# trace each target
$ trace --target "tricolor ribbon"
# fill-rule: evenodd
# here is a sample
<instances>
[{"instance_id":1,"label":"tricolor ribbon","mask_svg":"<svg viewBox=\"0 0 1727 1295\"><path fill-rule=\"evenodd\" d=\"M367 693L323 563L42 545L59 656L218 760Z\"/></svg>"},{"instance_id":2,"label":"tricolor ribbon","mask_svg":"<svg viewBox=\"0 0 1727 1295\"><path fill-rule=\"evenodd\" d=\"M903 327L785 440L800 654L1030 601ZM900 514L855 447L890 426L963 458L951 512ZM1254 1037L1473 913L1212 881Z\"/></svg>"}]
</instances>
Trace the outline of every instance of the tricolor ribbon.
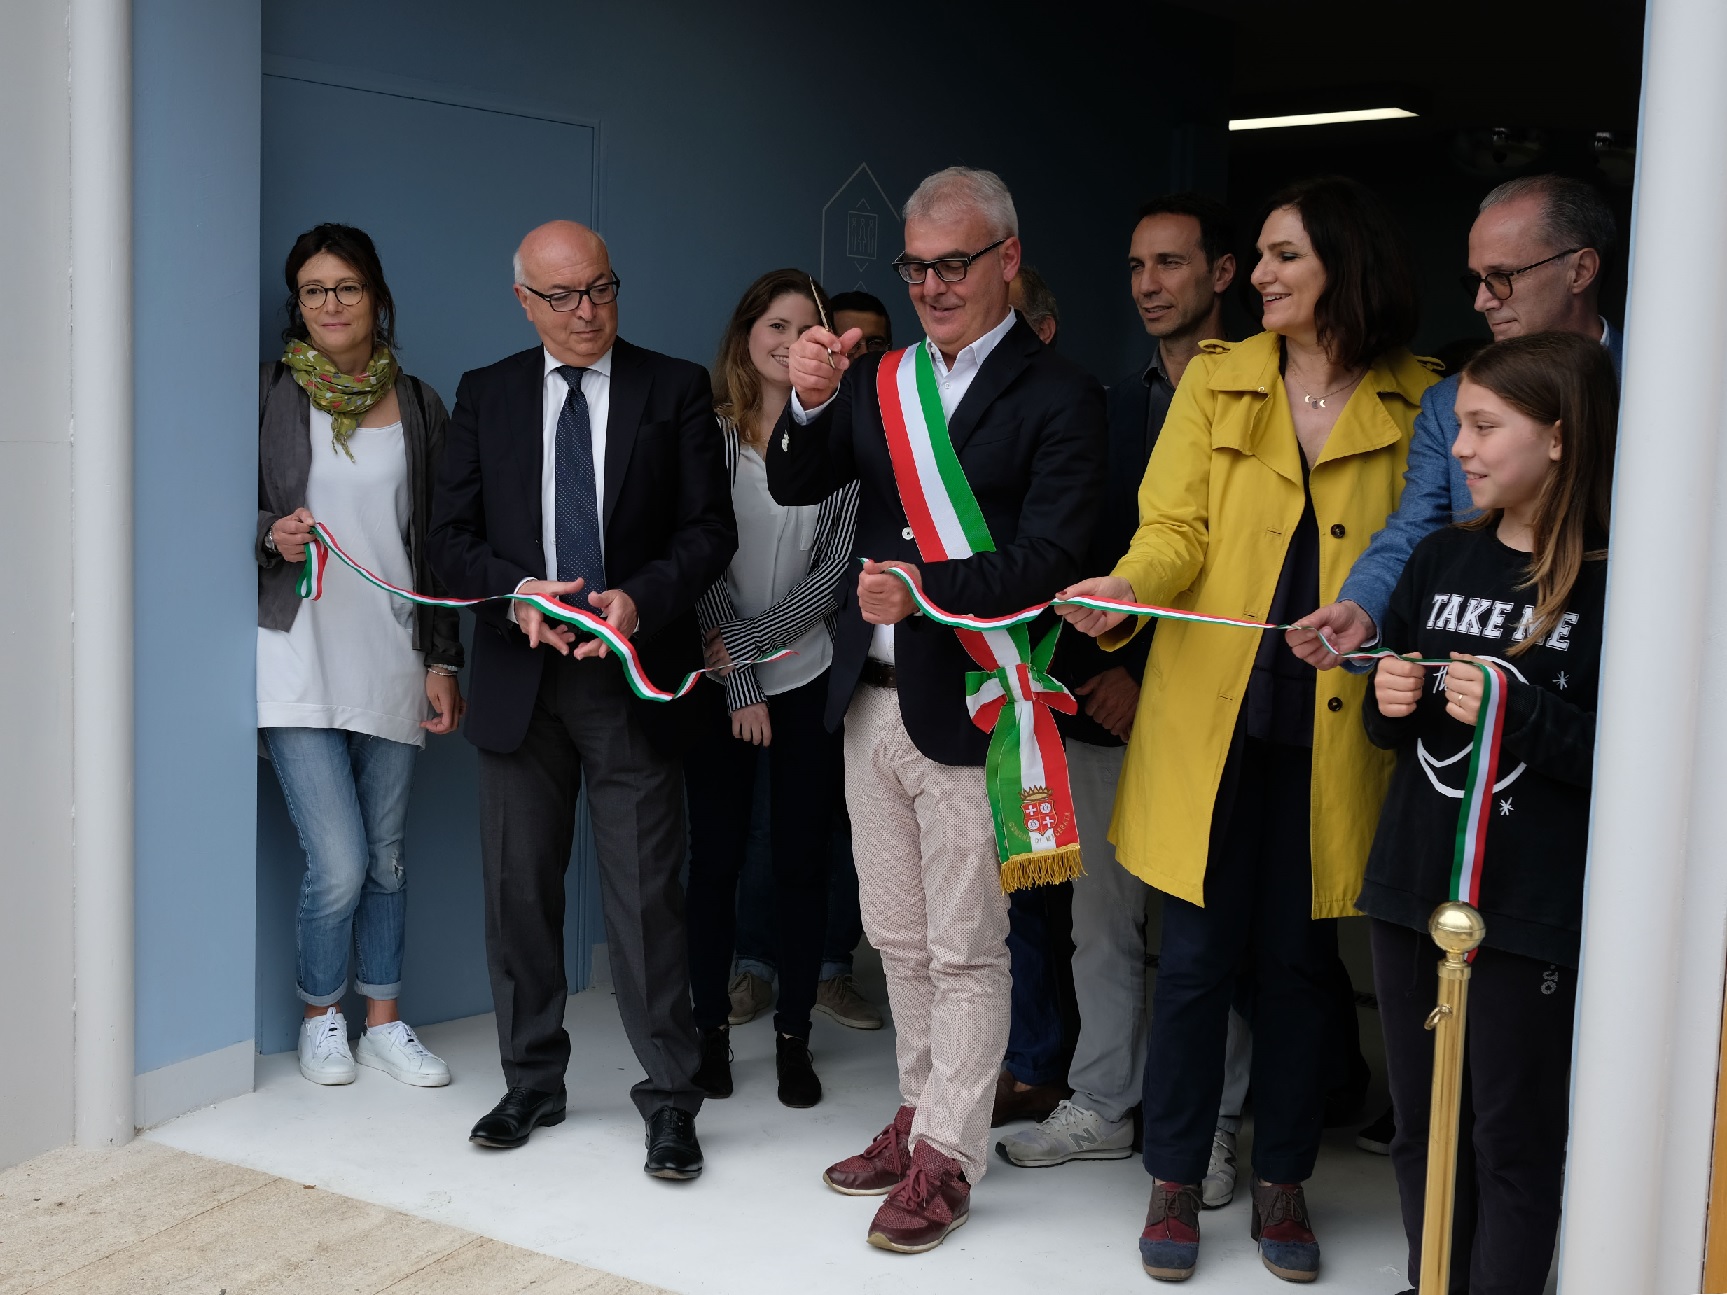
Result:
<instances>
[{"instance_id":1,"label":"tricolor ribbon","mask_svg":"<svg viewBox=\"0 0 1727 1295\"><path fill-rule=\"evenodd\" d=\"M598 615L542 595L510 593L479 598L463 599L425 595L396 586L369 570L347 553L322 523L313 522L298 586L299 596L315 601L321 597L329 557L333 555L367 582L393 596L419 605L459 608L505 599L532 605L544 615L604 641L619 658L629 686L639 699L657 702L668 702L686 696L709 670L691 671L672 692L660 688L647 677L631 641ZM795 654L787 648L739 664L765 664Z\"/></svg>"},{"instance_id":2,"label":"tricolor ribbon","mask_svg":"<svg viewBox=\"0 0 1727 1295\"><path fill-rule=\"evenodd\" d=\"M1482 868L1485 861L1487 831L1492 811L1505 718L1506 678L1500 666L1476 662L1484 677L1484 690L1478 713L1457 828L1450 899L1478 908ZM1466 957L1473 962L1476 950L1471 950Z\"/></svg>"},{"instance_id":3,"label":"tricolor ribbon","mask_svg":"<svg viewBox=\"0 0 1727 1295\"><path fill-rule=\"evenodd\" d=\"M1473 663L1483 673L1484 691L1476 721L1456 836L1450 898L1477 907L1505 721L1506 678L1500 666L1478 661ZM982 617L946 611L933 603L902 569L892 566L886 569L902 582L920 612L935 623L967 632L997 631L1026 624L1053 606L1078 606L1145 619L1163 619L1257 630L1286 630L1309 627L1211 615L1160 606L1084 595L1046 602L999 617ZM1343 659L1372 660L1400 655L1387 649L1337 653L1321 631L1315 631L1327 648ZM1465 663L1449 660L1400 657L1422 667L1454 669ZM975 720L978 714L979 673L968 674L968 701ZM1054 632L1041 643L1042 665L1047 665L1046 647L1053 646ZM1067 696L1067 710L1072 713L1072 698Z\"/></svg>"}]
</instances>

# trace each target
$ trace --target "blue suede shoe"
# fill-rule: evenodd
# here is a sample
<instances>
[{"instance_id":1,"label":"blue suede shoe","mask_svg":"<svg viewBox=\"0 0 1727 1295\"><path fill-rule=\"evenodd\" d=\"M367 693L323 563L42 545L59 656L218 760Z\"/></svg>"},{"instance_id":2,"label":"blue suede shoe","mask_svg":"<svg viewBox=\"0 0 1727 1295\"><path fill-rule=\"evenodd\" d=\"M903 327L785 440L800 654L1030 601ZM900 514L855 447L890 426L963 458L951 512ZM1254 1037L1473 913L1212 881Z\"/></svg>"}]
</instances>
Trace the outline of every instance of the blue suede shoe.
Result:
<instances>
[{"instance_id":1,"label":"blue suede shoe","mask_svg":"<svg viewBox=\"0 0 1727 1295\"><path fill-rule=\"evenodd\" d=\"M1199 1194L1197 1186L1166 1183L1155 1179L1145 1225L1139 1244L1144 1270L1154 1279L1171 1282L1187 1280L1195 1269L1199 1244Z\"/></svg>"},{"instance_id":2,"label":"blue suede shoe","mask_svg":"<svg viewBox=\"0 0 1727 1295\"><path fill-rule=\"evenodd\" d=\"M1321 1252L1311 1229L1302 1184L1264 1184L1256 1180L1251 1189L1253 1209L1251 1235L1259 1244L1262 1262L1275 1275L1286 1281L1311 1282L1317 1279Z\"/></svg>"}]
</instances>

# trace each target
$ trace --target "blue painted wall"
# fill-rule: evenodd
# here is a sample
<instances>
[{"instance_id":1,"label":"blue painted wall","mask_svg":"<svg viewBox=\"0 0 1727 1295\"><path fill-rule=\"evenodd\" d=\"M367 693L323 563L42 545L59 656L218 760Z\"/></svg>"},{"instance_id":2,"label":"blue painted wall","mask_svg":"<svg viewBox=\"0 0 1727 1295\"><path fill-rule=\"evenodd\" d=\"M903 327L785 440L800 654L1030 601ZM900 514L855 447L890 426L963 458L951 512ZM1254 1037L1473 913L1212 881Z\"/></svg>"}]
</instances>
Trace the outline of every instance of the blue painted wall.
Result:
<instances>
[{"instance_id":1,"label":"blue painted wall","mask_svg":"<svg viewBox=\"0 0 1727 1295\"><path fill-rule=\"evenodd\" d=\"M255 739L254 672L257 578L250 551L255 521L258 251L260 22L258 6L229 0L137 0L134 10L135 565L136 809L136 1066L140 1073L253 1038Z\"/></svg>"},{"instance_id":2,"label":"blue painted wall","mask_svg":"<svg viewBox=\"0 0 1727 1295\"><path fill-rule=\"evenodd\" d=\"M823 207L866 162L889 203L900 204L923 174L954 161L993 167L1016 192L1028 258L1042 270L1063 303L1065 350L1110 379L1129 368L1146 347L1125 291L1125 247L1133 211L1144 198L1195 178L1222 184L1228 73L1222 38L1202 38L1208 20L1154 3L1108 8L1021 3L954 3L910 17L883 8L847 7L814 18L767 6L723 5L682 0L522 0L480 7L455 0L373 0L362 7L325 0L264 0L265 53L435 87L455 97L514 103L599 124L598 220L623 279L622 330L639 344L706 360L737 294L760 271L786 263L819 266ZM456 199L470 178L453 167L430 175L399 178L402 203ZM881 213L879 263L900 251L892 213ZM895 325L911 334L914 320L900 290ZM831 249L829 277L845 288L851 282ZM876 264L872 284L893 283Z\"/></svg>"},{"instance_id":3,"label":"blue painted wall","mask_svg":"<svg viewBox=\"0 0 1727 1295\"><path fill-rule=\"evenodd\" d=\"M636 342L706 363L737 294L762 270L793 263L823 274L834 291L863 285L890 302L902 335L915 335L915 317L888 263L902 249L896 208L923 174L957 160L997 168L1016 192L1026 247L1063 302L1062 347L1106 380L1142 361L1146 346L1120 274L1131 215L1139 200L1177 185L1223 181L1224 76L1193 60L1157 59L1157 86L1145 84L1147 55L1197 29L1198 19L1149 7L1107 29L1044 19L1016 26L1003 4L945 8L940 28L970 34L951 57L904 54L899 24L852 19L797 30L774 11L689 3L522 3L482 10L448 0L379 0L364 6L264 1L264 243L261 355L276 354L281 257L293 232L319 219L355 219L375 234L398 302L406 363L451 399L459 372L534 343L503 271L517 236L555 214L591 221L607 236L623 283L622 332ZM446 738L420 757L409 835L409 936L402 1009L419 1023L490 1010L482 940L472 751ZM294 894L302 865L273 775L259 766L257 1005L261 1046L270 1053L294 1042ZM602 939L585 831L575 854L566 938L573 985L584 982L590 945ZM301 150L319 146L294 128L346 110L373 166L321 168ZM938 107L968 100L989 106L948 125ZM584 154L572 131L589 132L595 154ZM1027 48L1037 48L1043 67L1026 67ZM484 114L514 114L512 128Z\"/></svg>"},{"instance_id":4,"label":"blue painted wall","mask_svg":"<svg viewBox=\"0 0 1727 1295\"><path fill-rule=\"evenodd\" d=\"M905 335L914 319L884 267L899 248L892 209L927 170L958 160L998 168L1017 192L1028 254L1054 285L1064 308L1063 348L1104 377L1126 370L1144 350L1119 274L1127 220L1140 197L1178 184L1222 179L1224 77L1206 63L1192 16L1147 5L1104 26L1000 4L944 7L940 30L966 34L955 53L905 52L902 24L844 16L825 27L783 24L775 11L660 1L610 5L531 2L482 10L448 0L384 0L365 6L268 0L261 9L231 0L139 0L134 13L137 606L137 1068L143 1072L254 1036L271 1049L292 1038L292 901L299 859L268 768L255 760L253 518L255 385L262 283L274 296L279 247L259 248L261 170L285 161L261 156L260 57L318 63L372 83L392 77L460 103L596 124L593 213L626 280L624 331L642 344L706 360L737 292L762 269L791 262L822 270L835 289L861 282L888 298ZM469 752L444 741L420 765L412 836L407 1010L422 1021L485 1010ZM472 200L473 177L453 167L392 171L392 138L358 135L349 168L318 182L334 194L382 180L402 211ZM475 303L497 248L450 247L457 286L398 280L408 337L433 313ZM484 304L499 342L477 353L410 356L448 396L456 371L532 342L505 302ZM571 917L572 971L581 974L599 923L578 868ZM875 217L875 244L843 235L861 211ZM1201 52L1200 59L1153 56L1172 47ZM522 229L548 213L523 207ZM528 175L546 159L519 157Z\"/></svg>"}]
</instances>

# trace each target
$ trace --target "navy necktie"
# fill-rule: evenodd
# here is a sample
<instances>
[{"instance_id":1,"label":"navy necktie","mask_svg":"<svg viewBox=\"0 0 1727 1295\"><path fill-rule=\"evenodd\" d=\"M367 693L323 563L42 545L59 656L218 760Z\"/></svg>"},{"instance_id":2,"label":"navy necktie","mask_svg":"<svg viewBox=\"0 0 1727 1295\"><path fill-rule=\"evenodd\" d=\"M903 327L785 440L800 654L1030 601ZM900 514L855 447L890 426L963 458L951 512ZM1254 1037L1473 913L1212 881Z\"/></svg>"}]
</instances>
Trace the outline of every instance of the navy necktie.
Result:
<instances>
[{"instance_id":1,"label":"navy necktie","mask_svg":"<svg viewBox=\"0 0 1727 1295\"><path fill-rule=\"evenodd\" d=\"M568 385L568 394L558 418L555 442L555 507L556 579L560 581L584 580L583 589L570 600L577 605L588 609L587 595L606 589L598 514L589 408L581 387L582 368L565 365L557 369Z\"/></svg>"}]
</instances>

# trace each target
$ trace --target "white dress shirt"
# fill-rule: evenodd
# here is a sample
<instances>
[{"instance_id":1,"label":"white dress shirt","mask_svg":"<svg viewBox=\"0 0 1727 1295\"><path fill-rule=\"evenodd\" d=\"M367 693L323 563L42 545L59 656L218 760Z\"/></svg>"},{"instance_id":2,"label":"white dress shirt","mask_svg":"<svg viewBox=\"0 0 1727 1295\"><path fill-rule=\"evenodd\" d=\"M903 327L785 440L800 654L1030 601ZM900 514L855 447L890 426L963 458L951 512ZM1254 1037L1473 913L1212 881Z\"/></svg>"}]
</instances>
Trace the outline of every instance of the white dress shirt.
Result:
<instances>
[{"instance_id":1,"label":"white dress shirt","mask_svg":"<svg viewBox=\"0 0 1727 1295\"><path fill-rule=\"evenodd\" d=\"M944 416L950 419L988 356L1015 325L1016 313L1010 308L1002 320L981 337L958 352L950 369L938 346L926 338L925 343L932 361ZM894 661L894 627L890 625L875 625L868 655L887 664ZM812 411L805 411L794 387L791 399L791 410L794 422L805 426L831 404L832 398Z\"/></svg>"},{"instance_id":2,"label":"white dress shirt","mask_svg":"<svg viewBox=\"0 0 1727 1295\"><path fill-rule=\"evenodd\" d=\"M543 368L542 407L542 472L541 479L542 539L545 579L557 581L556 454L557 425L570 387L558 369L564 364L542 346ZM585 370L580 386L588 404L599 537L602 559L605 551L604 518L605 478L605 458L613 350L609 349ZM599 591L584 589L577 597L578 605L587 606L586 594ZM517 603L511 602L506 610L510 620L515 621Z\"/></svg>"}]
</instances>

